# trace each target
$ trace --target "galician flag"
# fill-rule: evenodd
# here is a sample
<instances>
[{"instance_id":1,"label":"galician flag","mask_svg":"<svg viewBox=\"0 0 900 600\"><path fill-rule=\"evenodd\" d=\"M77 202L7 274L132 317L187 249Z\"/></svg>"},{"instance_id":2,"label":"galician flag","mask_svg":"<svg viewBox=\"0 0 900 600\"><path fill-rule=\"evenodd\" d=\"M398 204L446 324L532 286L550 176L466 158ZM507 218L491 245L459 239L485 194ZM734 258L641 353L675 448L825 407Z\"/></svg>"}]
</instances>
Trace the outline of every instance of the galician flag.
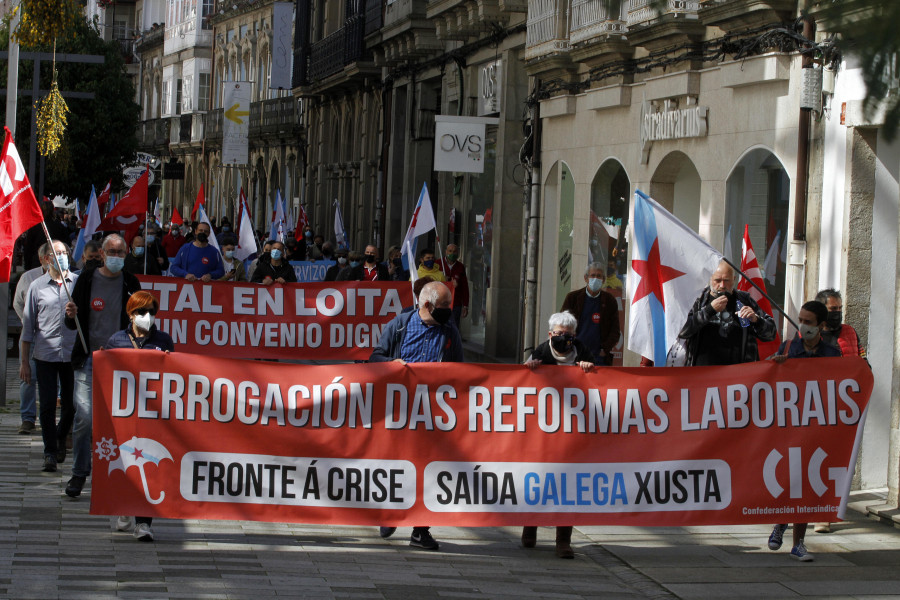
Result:
<instances>
[{"instance_id":1,"label":"galician flag","mask_svg":"<svg viewBox=\"0 0 900 600\"><path fill-rule=\"evenodd\" d=\"M413 281L417 280L417 274L415 260L417 241L418 237L436 229L436 223L427 185L423 184L418 201L412 216L408 230L402 242L401 250L406 263L405 268L409 269Z\"/></svg>"},{"instance_id":2,"label":"galician flag","mask_svg":"<svg viewBox=\"0 0 900 600\"><path fill-rule=\"evenodd\" d=\"M73 255L73 261L76 262L81 259L86 242L93 237L101 221L99 210L98 199L93 185L91 194L82 225L82 228L79 233Z\"/></svg>"},{"instance_id":3,"label":"galician flag","mask_svg":"<svg viewBox=\"0 0 900 600\"><path fill-rule=\"evenodd\" d=\"M706 286L722 258L721 254L693 231L643 192L636 190L635 197L633 232L633 257L628 273L628 286L631 305L628 348L652 360L656 366L665 366L668 350L675 342L693 303Z\"/></svg>"},{"instance_id":4,"label":"galician flag","mask_svg":"<svg viewBox=\"0 0 900 600\"><path fill-rule=\"evenodd\" d=\"M242 261L246 260L254 255L258 252L258 248L244 194L242 187L239 192L239 211L237 231L238 233L238 243L235 249L235 257Z\"/></svg>"},{"instance_id":5,"label":"galician flag","mask_svg":"<svg viewBox=\"0 0 900 600\"><path fill-rule=\"evenodd\" d=\"M349 247L345 228L340 208L339 200L335 199L335 207L334 230L337 247L341 249L348 249Z\"/></svg>"},{"instance_id":6,"label":"galician flag","mask_svg":"<svg viewBox=\"0 0 900 600\"><path fill-rule=\"evenodd\" d=\"M197 205L197 217L198 223L206 223L209 227L210 233L208 241L210 245L215 247L218 251L220 249L210 221L204 208L203 204Z\"/></svg>"},{"instance_id":7,"label":"galician flag","mask_svg":"<svg viewBox=\"0 0 900 600\"><path fill-rule=\"evenodd\" d=\"M269 239L284 242L284 227L285 219L284 204L281 197L280 190L276 191L275 207L274 205L273 209L272 219L270 225L270 232Z\"/></svg>"}]
</instances>

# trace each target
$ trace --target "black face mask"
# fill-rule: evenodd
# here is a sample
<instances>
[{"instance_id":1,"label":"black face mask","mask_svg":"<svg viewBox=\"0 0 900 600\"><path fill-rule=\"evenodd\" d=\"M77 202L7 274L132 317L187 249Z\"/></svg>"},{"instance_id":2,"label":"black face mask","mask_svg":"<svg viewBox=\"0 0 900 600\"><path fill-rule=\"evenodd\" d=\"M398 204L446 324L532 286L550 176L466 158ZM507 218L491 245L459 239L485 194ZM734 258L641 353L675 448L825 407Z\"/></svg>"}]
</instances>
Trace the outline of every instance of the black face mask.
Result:
<instances>
[{"instance_id":1,"label":"black face mask","mask_svg":"<svg viewBox=\"0 0 900 600\"><path fill-rule=\"evenodd\" d=\"M432 318L439 324L443 325L447 323L452 315L452 308L434 308L431 313Z\"/></svg>"},{"instance_id":2,"label":"black face mask","mask_svg":"<svg viewBox=\"0 0 900 600\"><path fill-rule=\"evenodd\" d=\"M402 267L402 262L401 258L396 258L392 260L393 265L396 267Z\"/></svg>"},{"instance_id":3,"label":"black face mask","mask_svg":"<svg viewBox=\"0 0 900 600\"><path fill-rule=\"evenodd\" d=\"M103 266L103 261L99 259L92 259L85 262L83 268L85 270L95 269Z\"/></svg>"},{"instance_id":4,"label":"black face mask","mask_svg":"<svg viewBox=\"0 0 900 600\"><path fill-rule=\"evenodd\" d=\"M376 262L376 258L375 255L370 254L366 254L365 257L365 262L371 264Z\"/></svg>"},{"instance_id":5,"label":"black face mask","mask_svg":"<svg viewBox=\"0 0 900 600\"><path fill-rule=\"evenodd\" d=\"M563 354L570 352L574 345L575 336L572 334L565 334L563 335L551 336L550 341L551 341L551 345L556 352Z\"/></svg>"},{"instance_id":6,"label":"black face mask","mask_svg":"<svg viewBox=\"0 0 900 600\"><path fill-rule=\"evenodd\" d=\"M826 321L826 325L831 329L835 329L841 326L843 318L842 317L842 310L837 310L835 311L829 311L827 315Z\"/></svg>"},{"instance_id":7,"label":"black face mask","mask_svg":"<svg viewBox=\"0 0 900 600\"><path fill-rule=\"evenodd\" d=\"M196 237L199 242L204 243L208 242L209 237L207 233L203 232L196 234Z\"/></svg>"}]
</instances>

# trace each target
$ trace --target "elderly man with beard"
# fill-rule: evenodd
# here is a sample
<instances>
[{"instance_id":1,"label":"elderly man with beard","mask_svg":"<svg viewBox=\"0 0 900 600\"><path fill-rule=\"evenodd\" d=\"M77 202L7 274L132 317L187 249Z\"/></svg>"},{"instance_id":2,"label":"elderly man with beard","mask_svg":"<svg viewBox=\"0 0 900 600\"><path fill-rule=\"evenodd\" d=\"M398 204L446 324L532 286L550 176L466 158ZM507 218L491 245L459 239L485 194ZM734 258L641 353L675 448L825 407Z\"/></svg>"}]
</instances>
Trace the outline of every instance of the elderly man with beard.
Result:
<instances>
[{"instance_id":1,"label":"elderly man with beard","mask_svg":"<svg viewBox=\"0 0 900 600\"><path fill-rule=\"evenodd\" d=\"M740 364L759 360L757 341L772 341L776 335L776 325L772 318L760 309L749 293L735 290L736 276L734 269L723 260L711 276L709 285L695 302L679 335L682 339L686 340L687 364L691 366Z\"/></svg>"}]
</instances>

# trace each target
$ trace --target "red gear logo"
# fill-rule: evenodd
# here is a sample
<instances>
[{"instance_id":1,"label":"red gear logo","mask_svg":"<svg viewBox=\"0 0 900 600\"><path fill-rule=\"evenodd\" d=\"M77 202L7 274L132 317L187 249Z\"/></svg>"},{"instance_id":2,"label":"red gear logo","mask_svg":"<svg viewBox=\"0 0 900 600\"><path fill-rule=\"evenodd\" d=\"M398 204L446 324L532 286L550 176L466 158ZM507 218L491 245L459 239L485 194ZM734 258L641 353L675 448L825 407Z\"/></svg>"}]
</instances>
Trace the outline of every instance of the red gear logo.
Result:
<instances>
[{"instance_id":1,"label":"red gear logo","mask_svg":"<svg viewBox=\"0 0 900 600\"><path fill-rule=\"evenodd\" d=\"M93 310L99 312L104 309L105 303L103 299L99 297L95 297L91 302L91 306Z\"/></svg>"}]
</instances>

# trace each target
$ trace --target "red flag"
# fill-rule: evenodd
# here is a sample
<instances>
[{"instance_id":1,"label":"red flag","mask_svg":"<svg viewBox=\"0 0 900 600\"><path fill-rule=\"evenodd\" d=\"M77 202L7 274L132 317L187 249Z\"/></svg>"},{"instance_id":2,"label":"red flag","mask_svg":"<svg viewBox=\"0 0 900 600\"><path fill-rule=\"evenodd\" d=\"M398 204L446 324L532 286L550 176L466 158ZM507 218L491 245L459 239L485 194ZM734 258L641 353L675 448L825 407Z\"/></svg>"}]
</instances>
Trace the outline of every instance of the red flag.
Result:
<instances>
[{"instance_id":1,"label":"red flag","mask_svg":"<svg viewBox=\"0 0 900 600\"><path fill-rule=\"evenodd\" d=\"M170 221L173 224L178 225L182 225L184 221L177 208L173 206L173 212Z\"/></svg>"},{"instance_id":2,"label":"red flag","mask_svg":"<svg viewBox=\"0 0 900 600\"><path fill-rule=\"evenodd\" d=\"M9 282L12 265L12 257L16 240L20 235L31 227L43 221L43 216L20 158L12 139L12 134L8 128L4 128L5 136L0 162L0 282Z\"/></svg>"},{"instance_id":3,"label":"red flag","mask_svg":"<svg viewBox=\"0 0 900 600\"><path fill-rule=\"evenodd\" d=\"M108 213L97 229L103 231L123 231L133 236L139 225L146 219L148 190L149 167L138 179L135 183Z\"/></svg>"},{"instance_id":4,"label":"red flag","mask_svg":"<svg viewBox=\"0 0 900 600\"><path fill-rule=\"evenodd\" d=\"M455 233L455 218L456 212L455 208L450 208L449 227L449 233L451 234Z\"/></svg>"},{"instance_id":5,"label":"red flag","mask_svg":"<svg viewBox=\"0 0 900 600\"><path fill-rule=\"evenodd\" d=\"M107 185L97 197L97 203L98 207L102 207L110 200L111 194L111 179Z\"/></svg>"},{"instance_id":6,"label":"red flag","mask_svg":"<svg viewBox=\"0 0 900 600\"><path fill-rule=\"evenodd\" d=\"M765 281L759 268L758 262L749 237L749 225L745 225L745 230L742 245L742 251L741 270L760 288L765 291L766 289ZM738 290L748 292L761 309L769 315L774 316L770 301L746 279L741 279L737 287ZM776 339L771 342L758 342L760 359L764 359L776 353L781 342L780 335L776 335Z\"/></svg>"},{"instance_id":7,"label":"red flag","mask_svg":"<svg viewBox=\"0 0 900 600\"><path fill-rule=\"evenodd\" d=\"M205 201L204 188L203 183L201 183L194 205L191 212L191 217L192 221L196 220L196 215L200 205L205 205Z\"/></svg>"},{"instance_id":8,"label":"red flag","mask_svg":"<svg viewBox=\"0 0 900 600\"><path fill-rule=\"evenodd\" d=\"M302 205L300 204L298 212L298 219L296 225L294 229L294 238L298 241L304 240L304 231L308 223L308 217Z\"/></svg>"}]
</instances>

